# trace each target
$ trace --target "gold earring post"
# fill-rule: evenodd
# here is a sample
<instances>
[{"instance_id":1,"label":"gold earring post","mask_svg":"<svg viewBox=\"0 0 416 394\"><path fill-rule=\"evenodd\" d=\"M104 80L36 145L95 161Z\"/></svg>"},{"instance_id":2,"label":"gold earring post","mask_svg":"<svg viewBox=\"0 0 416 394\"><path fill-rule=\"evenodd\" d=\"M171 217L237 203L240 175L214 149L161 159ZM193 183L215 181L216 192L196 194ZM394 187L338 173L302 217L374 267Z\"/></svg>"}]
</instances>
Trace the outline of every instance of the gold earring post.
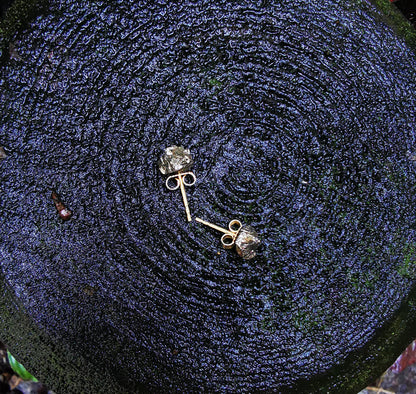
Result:
<instances>
[{"instance_id":1,"label":"gold earring post","mask_svg":"<svg viewBox=\"0 0 416 394\"><path fill-rule=\"evenodd\" d=\"M230 231L221 227L206 221L197 217L196 216L195 221L196 221L212 228L216 230L224 233L225 234L230 234Z\"/></svg>"},{"instance_id":2,"label":"gold earring post","mask_svg":"<svg viewBox=\"0 0 416 394\"><path fill-rule=\"evenodd\" d=\"M191 186L195 184L196 178L193 172L185 172L183 173L179 171L177 174L168 177L166 181L166 187L170 190L176 190L180 188L182 196L188 222L192 221L192 219L185 190L185 186ZM173 179L174 183L175 181L174 186L170 183ZM186 177L189 177L188 182Z\"/></svg>"},{"instance_id":3,"label":"gold earring post","mask_svg":"<svg viewBox=\"0 0 416 394\"><path fill-rule=\"evenodd\" d=\"M180 172L178 175L179 176L180 188L182 195L183 201L185 208L187 218L188 222L191 222L192 220L189 207L186 193L185 189L184 178L186 175L182 175Z\"/></svg>"}]
</instances>

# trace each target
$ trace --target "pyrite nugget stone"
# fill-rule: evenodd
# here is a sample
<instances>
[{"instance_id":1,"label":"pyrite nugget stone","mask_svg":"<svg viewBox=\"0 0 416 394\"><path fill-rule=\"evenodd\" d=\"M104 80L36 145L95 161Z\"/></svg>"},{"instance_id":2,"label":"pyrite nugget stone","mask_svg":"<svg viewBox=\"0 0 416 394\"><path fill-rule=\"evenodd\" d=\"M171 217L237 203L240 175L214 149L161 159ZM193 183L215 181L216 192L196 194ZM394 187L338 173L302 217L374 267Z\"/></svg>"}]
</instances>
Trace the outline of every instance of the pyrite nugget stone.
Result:
<instances>
[{"instance_id":1,"label":"pyrite nugget stone","mask_svg":"<svg viewBox=\"0 0 416 394\"><path fill-rule=\"evenodd\" d=\"M194 163L189 149L186 149L182 146L178 146L174 145L166 148L163 154L158 161L158 165L159 169L163 175L165 175L181 171L186 171L190 169Z\"/></svg>"},{"instance_id":2,"label":"pyrite nugget stone","mask_svg":"<svg viewBox=\"0 0 416 394\"><path fill-rule=\"evenodd\" d=\"M235 244L237 253L244 259L247 260L254 258L256 255L256 251L261 244L261 240L258 234L253 227L249 226L243 226L240 231L236 239Z\"/></svg>"}]
</instances>

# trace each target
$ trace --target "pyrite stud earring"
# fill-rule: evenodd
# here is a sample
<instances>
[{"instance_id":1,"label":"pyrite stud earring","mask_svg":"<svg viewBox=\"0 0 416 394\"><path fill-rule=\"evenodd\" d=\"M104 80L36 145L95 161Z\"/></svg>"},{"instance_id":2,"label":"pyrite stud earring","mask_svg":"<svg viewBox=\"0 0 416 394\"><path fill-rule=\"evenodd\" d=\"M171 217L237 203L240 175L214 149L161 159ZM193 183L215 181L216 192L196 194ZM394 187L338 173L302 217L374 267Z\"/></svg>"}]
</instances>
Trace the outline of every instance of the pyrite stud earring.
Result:
<instances>
[{"instance_id":1,"label":"pyrite stud earring","mask_svg":"<svg viewBox=\"0 0 416 394\"><path fill-rule=\"evenodd\" d=\"M192 220L186 194L185 187L194 185L196 181L196 177L193 172L189 171L193 164L193 160L189 150L181 146L173 146L166 148L163 154L160 158L158 162L159 169L163 175L168 175L173 173L177 173L166 178L166 187L170 190L176 190L180 188L186 213L187 219L189 222Z\"/></svg>"},{"instance_id":2,"label":"pyrite stud earring","mask_svg":"<svg viewBox=\"0 0 416 394\"><path fill-rule=\"evenodd\" d=\"M260 237L253 227L249 226L243 226L240 221L234 219L229 223L228 230L199 218L195 218L196 221L212 228L225 234L221 238L221 243L225 249L231 249L235 245L237 253L244 259L247 260L254 258L256 255L256 251L261 243Z\"/></svg>"}]
</instances>

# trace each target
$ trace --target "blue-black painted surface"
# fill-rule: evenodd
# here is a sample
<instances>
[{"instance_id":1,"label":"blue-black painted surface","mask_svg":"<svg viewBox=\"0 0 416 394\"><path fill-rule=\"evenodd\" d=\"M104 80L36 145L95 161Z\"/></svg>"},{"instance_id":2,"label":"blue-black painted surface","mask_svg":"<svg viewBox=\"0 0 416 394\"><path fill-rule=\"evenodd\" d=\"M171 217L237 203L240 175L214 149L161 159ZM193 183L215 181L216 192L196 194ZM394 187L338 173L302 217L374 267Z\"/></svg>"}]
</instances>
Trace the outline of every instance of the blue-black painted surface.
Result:
<instances>
[{"instance_id":1,"label":"blue-black painted surface","mask_svg":"<svg viewBox=\"0 0 416 394\"><path fill-rule=\"evenodd\" d=\"M393 320L414 287L415 271L415 94L414 55L368 4L354 1L194 2L84 1L52 1L51 10L15 39L13 56L0 72L0 142L9 156L1 161L0 269L16 298L48 337L84 355L93 365L114 365L114 374L129 390L235 392L316 390L315 380L339 365L339 377L330 384L341 387L349 382L350 356L376 339L380 329ZM264 242L256 259L247 262L220 247L218 233L186 220L180 194L168 191L155 163L165 147L178 143L192 150L198 183L187 191L192 214L224 226L233 218L256 227ZM67 222L61 220L50 197L54 189L74 216ZM369 375L355 377L359 386Z\"/></svg>"}]
</instances>

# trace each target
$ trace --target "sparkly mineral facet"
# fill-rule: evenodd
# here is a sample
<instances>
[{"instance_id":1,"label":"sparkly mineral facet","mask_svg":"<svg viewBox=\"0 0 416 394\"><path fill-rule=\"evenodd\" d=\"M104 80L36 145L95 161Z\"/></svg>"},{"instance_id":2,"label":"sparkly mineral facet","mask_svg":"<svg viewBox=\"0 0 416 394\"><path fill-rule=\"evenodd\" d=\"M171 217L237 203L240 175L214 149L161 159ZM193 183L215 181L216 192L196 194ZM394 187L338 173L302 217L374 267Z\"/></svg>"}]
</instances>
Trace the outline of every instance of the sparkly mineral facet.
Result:
<instances>
[{"instance_id":1,"label":"sparkly mineral facet","mask_svg":"<svg viewBox=\"0 0 416 394\"><path fill-rule=\"evenodd\" d=\"M260 237L253 227L249 226L243 226L240 231L236 239L235 243L237 252L243 259L248 260L254 258L256 255L256 251L261 243Z\"/></svg>"},{"instance_id":2,"label":"sparkly mineral facet","mask_svg":"<svg viewBox=\"0 0 416 394\"><path fill-rule=\"evenodd\" d=\"M158 162L158 166L162 174L166 175L180 171L188 171L193 164L193 160L189 149L186 149L182 146L172 146L167 148L166 148L163 154Z\"/></svg>"}]
</instances>

